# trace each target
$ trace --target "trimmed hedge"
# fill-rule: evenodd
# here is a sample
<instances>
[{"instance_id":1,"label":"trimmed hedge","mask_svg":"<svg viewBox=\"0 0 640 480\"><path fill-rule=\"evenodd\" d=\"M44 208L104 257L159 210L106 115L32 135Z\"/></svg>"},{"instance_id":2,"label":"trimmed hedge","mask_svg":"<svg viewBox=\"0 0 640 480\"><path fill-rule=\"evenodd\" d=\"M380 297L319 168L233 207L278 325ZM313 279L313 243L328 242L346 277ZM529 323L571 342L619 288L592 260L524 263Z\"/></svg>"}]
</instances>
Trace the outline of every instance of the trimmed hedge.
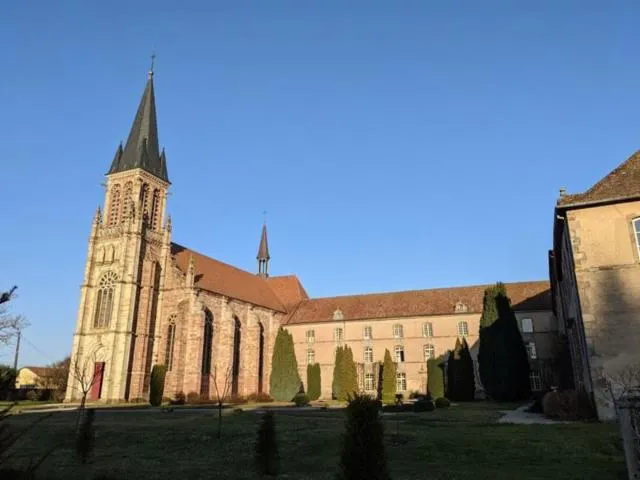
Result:
<instances>
[{"instance_id":1,"label":"trimmed hedge","mask_svg":"<svg viewBox=\"0 0 640 480\"><path fill-rule=\"evenodd\" d=\"M295 395L300 391L301 383L296 360L292 335L286 330L280 327L275 342L272 359L272 367L270 379L270 394L275 400L282 401L292 401Z\"/></svg>"},{"instance_id":2,"label":"trimmed hedge","mask_svg":"<svg viewBox=\"0 0 640 480\"><path fill-rule=\"evenodd\" d=\"M392 360L391 355L388 349L385 349L384 361L382 369L382 393L381 391L382 402L386 404L391 404L395 403L396 387L396 365Z\"/></svg>"},{"instance_id":3,"label":"trimmed hedge","mask_svg":"<svg viewBox=\"0 0 640 480\"><path fill-rule=\"evenodd\" d=\"M433 398L444 397L445 393L444 384L444 372L441 366L442 362L440 359L429 359L427 362L427 370L428 380L427 393Z\"/></svg>"},{"instance_id":4,"label":"trimmed hedge","mask_svg":"<svg viewBox=\"0 0 640 480\"><path fill-rule=\"evenodd\" d=\"M153 406L160 406L162 402L164 387L166 372L166 365L156 365L153 366L151 374L149 403Z\"/></svg>"},{"instance_id":5,"label":"trimmed hedge","mask_svg":"<svg viewBox=\"0 0 640 480\"><path fill-rule=\"evenodd\" d=\"M435 407L438 408L446 408L450 407L451 403L448 399L444 397L439 397L441 398L436 398L435 403Z\"/></svg>"},{"instance_id":6,"label":"trimmed hedge","mask_svg":"<svg viewBox=\"0 0 640 480\"><path fill-rule=\"evenodd\" d=\"M320 365L316 363L307 365L307 393L311 401L316 400L320 397L321 393L321 374Z\"/></svg>"}]
</instances>

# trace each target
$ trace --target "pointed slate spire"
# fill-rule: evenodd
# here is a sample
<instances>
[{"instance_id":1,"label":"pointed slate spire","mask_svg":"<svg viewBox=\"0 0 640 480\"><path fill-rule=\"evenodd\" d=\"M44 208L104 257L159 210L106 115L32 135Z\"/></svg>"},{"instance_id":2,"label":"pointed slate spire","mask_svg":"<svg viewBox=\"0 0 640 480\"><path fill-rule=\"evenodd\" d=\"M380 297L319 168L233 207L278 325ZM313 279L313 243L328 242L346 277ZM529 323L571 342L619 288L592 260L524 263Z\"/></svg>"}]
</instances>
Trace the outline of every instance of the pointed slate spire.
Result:
<instances>
[{"instance_id":1,"label":"pointed slate spire","mask_svg":"<svg viewBox=\"0 0 640 480\"><path fill-rule=\"evenodd\" d=\"M262 233L257 256L258 264L258 275L264 277L268 277L268 263L270 259L267 236L266 221L262 227Z\"/></svg>"},{"instance_id":2,"label":"pointed slate spire","mask_svg":"<svg viewBox=\"0 0 640 480\"><path fill-rule=\"evenodd\" d=\"M136 168L141 168L163 180L169 182L166 167L166 160L160 153L158 137L153 75L153 70L151 70L128 137L124 149L119 148L108 174L116 173Z\"/></svg>"}]
</instances>

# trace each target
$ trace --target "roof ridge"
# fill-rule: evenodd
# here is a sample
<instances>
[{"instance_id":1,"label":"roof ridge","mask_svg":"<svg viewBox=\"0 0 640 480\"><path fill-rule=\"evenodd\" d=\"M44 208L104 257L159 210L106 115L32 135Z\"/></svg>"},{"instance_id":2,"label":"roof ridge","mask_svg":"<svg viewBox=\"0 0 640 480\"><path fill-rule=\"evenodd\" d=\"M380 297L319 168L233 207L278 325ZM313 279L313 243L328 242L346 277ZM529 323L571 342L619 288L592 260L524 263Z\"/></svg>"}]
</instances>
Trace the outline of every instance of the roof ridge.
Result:
<instances>
[{"instance_id":1,"label":"roof ridge","mask_svg":"<svg viewBox=\"0 0 640 480\"><path fill-rule=\"evenodd\" d=\"M245 270L225 262L205 254L201 252L177 243L175 242L171 242L176 246L182 248L191 252L192 253L196 254L224 265L238 271L248 274L257 278L262 278L257 276L253 273L247 270ZM265 279L260 279L263 280Z\"/></svg>"}]
</instances>

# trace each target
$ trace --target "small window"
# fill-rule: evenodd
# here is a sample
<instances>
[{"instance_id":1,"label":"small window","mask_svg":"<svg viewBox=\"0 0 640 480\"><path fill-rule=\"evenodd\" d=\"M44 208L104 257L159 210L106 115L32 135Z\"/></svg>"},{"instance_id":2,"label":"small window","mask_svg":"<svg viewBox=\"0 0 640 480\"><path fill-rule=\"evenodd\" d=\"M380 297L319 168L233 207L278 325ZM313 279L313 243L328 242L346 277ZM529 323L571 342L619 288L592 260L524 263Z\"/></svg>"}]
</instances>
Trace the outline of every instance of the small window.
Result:
<instances>
[{"instance_id":1,"label":"small window","mask_svg":"<svg viewBox=\"0 0 640 480\"><path fill-rule=\"evenodd\" d=\"M396 346L394 350L395 356L395 360L398 364L404 362L404 350L403 346L399 345L397 346Z\"/></svg>"},{"instance_id":2,"label":"small window","mask_svg":"<svg viewBox=\"0 0 640 480\"><path fill-rule=\"evenodd\" d=\"M373 352L372 347L365 347L364 352L364 362L367 363L373 363Z\"/></svg>"},{"instance_id":3,"label":"small window","mask_svg":"<svg viewBox=\"0 0 640 480\"><path fill-rule=\"evenodd\" d=\"M308 349L307 352L307 364L314 364L315 362L315 351L312 349Z\"/></svg>"},{"instance_id":4,"label":"small window","mask_svg":"<svg viewBox=\"0 0 640 480\"><path fill-rule=\"evenodd\" d=\"M457 327L459 336L468 336L468 323L465 321L459 321Z\"/></svg>"},{"instance_id":5,"label":"small window","mask_svg":"<svg viewBox=\"0 0 640 480\"><path fill-rule=\"evenodd\" d=\"M393 334L394 338L403 338L403 326L400 324L394 324L393 327Z\"/></svg>"},{"instance_id":6,"label":"small window","mask_svg":"<svg viewBox=\"0 0 640 480\"><path fill-rule=\"evenodd\" d=\"M363 330L363 338L366 340L371 340L372 338L372 327L370 326L365 326Z\"/></svg>"},{"instance_id":7,"label":"small window","mask_svg":"<svg viewBox=\"0 0 640 480\"><path fill-rule=\"evenodd\" d=\"M542 383L540 375L537 371L531 371L529 376L531 389L534 393L535 392L542 390Z\"/></svg>"},{"instance_id":8,"label":"small window","mask_svg":"<svg viewBox=\"0 0 640 480\"><path fill-rule=\"evenodd\" d=\"M640 218L637 218L633 220L633 224L636 241L636 246L639 251L639 256L640 254Z\"/></svg>"},{"instance_id":9,"label":"small window","mask_svg":"<svg viewBox=\"0 0 640 480\"><path fill-rule=\"evenodd\" d=\"M315 341L315 331L312 329L306 331L306 339L307 343L314 343Z\"/></svg>"},{"instance_id":10,"label":"small window","mask_svg":"<svg viewBox=\"0 0 640 480\"><path fill-rule=\"evenodd\" d=\"M424 356L425 362L430 359L435 358L435 349L434 345L430 344L428 344L424 346Z\"/></svg>"},{"instance_id":11,"label":"small window","mask_svg":"<svg viewBox=\"0 0 640 480\"><path fill-rule=\"evenodd\" d=\"M534 360L538 357L537 356L536 346L534 342L528 342L527 347L528 355L530 359Z\"/></svg>"},{"instance_id":12,"label":"small window","mask_svg":"<svg viewBox=\"0 0 640 480\"><path fill-rule=\"evenodd\" d=\"M366 373L364 377L364 387L365 391L371 391L375 390L374 383L374 374L370 373Z\"/></svg>"},{"instance_id":13,"label":"small window","mask_svg":"<svg viewBox=\"0 0 640 480\"><path fill-rule=\"evenodd\" d=\"M523 318L521 322L522 330L523 333L533 333L533 323L531 318Z\"/></svg>"},{"instance_id":14,"label":"small window","mask_svg":"<svg viewBox=\"0 0 640 480\"><path fill-rule=\"evenodd\" d=\"M334 340L338 342L341 342L343 339L343 329L338 327L339 328L335 328L334 333Z\"/></svg>"},{"instance_id":15,"label":"small window","mask_svg":"<svg viewBox=\"0 0 640 480\"><path fill-rule=\"evenodd\" d=\"M428 338L433 336L433 330L432 323L428 322L429 323L423 323L422 328L422 333L423 337L427 337Z\"/></svg>"},{"instance_id":16,"label":"small window","mask_svg":"<svg viewBox=\"0 0 640 480\"><path fill-rule=\"evenodd\" d=\"M165 352L165 364L167 368L167 371L172 371L173 366L173 362L175 342L175 336L176 324L175 326L176 315L171 315L168 320L167 335L167 340Z\"/></svg>"},{"instance_id":17,"label":"small window","mask_svg":"<svg viewBox=\"0 0 640 480\"><path fill-rule=\"evenodd\" d=\"M396 389L398 392L407 391L406 374L403 372L398 372L396 375Z\"/></svg>"}]
</instances>

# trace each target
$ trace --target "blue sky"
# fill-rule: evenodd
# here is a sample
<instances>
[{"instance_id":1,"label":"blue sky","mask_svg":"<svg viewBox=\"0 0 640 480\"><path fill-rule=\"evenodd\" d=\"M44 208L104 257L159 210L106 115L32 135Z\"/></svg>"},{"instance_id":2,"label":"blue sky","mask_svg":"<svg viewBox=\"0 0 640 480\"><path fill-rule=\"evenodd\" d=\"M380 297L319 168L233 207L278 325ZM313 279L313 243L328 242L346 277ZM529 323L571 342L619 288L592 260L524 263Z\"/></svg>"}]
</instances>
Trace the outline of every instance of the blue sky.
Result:
<instances>
[{"instance_id":1,"label":"blue sky","mask_svg":"<svg viewBox=\"0 0 640 480\"><path fill-rule=\"evenodd\" d=\"M168 2L149 2L9 2L0 18L0 129L2 141L0 188L1 225L0 290L17 283L20 294L12 309L29 318L20 364L43 364L65 356L71 348L92 214L103 201L102 182L119 140L125 140L146 80L150 54L156 50L156 88L160 141L166 148L173 193L168 202L177 242L253 272L263 210L267 210L273 274L297 273L311 296L319 296L547 278L546 253L551 244L553 207L561 185L574 192L586 189L640 147L639 2L542 1L538 2L269 2ZM0 350L0 362L12 361L12 346Z\"/></svg>"}]
</instances>

